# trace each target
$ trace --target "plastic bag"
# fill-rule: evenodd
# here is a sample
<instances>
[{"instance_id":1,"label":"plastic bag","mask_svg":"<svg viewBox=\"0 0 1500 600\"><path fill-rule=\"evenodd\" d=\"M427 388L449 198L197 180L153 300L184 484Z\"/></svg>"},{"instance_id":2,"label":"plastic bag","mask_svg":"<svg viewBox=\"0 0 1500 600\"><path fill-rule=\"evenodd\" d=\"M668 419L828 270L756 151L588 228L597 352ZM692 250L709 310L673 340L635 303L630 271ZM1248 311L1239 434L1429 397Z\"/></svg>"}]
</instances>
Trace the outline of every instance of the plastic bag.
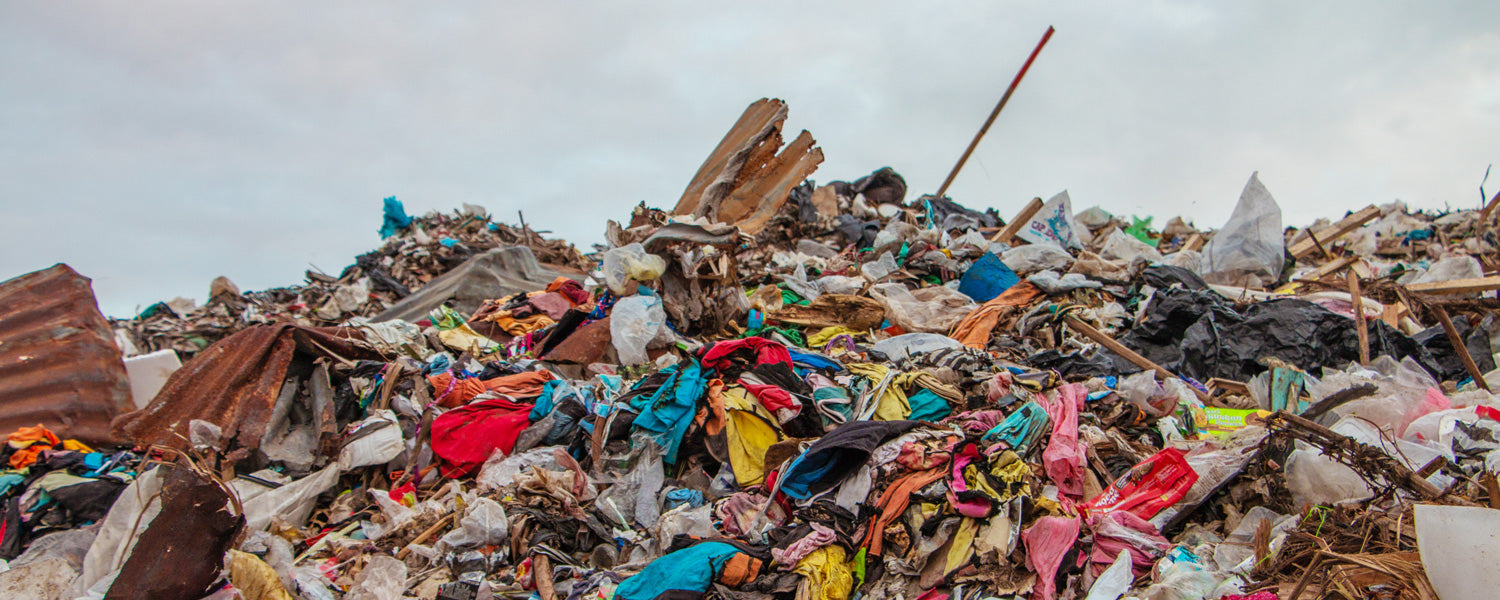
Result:
<instances>
[{"instance_id":1,"label":"plastic bag","mask_svg":"<svg viewBox=\"0 0 1500 600\"><path fill-rule=\"evenodd\" d=\"M554 470L561 470L554 457L554 450L563 449L563 446L546 446L532 449L509 456L497 449L481 468L480 472L476 479L478 490L482 492L499 489L512 483L518 474L529 467L539 467Z\"/></svg>"},{"instance_id":2,"label":"plastic bag","mask_svg":"<svg viewBox=\"0 0 1500 600\"><path fill-rule=\"evenodd\" d=\"M133 549L138 538L160 512L161 506L160 494L164 479L164 468L156 468L141 474L122 491L99 526L97 535L85 556L81 572L70 588L67 598L83 597L89 590L101 587L106 591L118 573L118 568Z\"/></svg>"},{"instance_id":3,"label":"plastic bag","mask_svg":"<svg viewBox=\"0 0 1500 600\"><path fill-rule=\"evenodd\" d=\"M1098 206L1094 206L1074 214L1074 222L1077 224L1089 229L1098 229L1107 225L1113 220L1113 216Z\"/></svg>"},{"instance_id":4,"label":"plastic bag","mask_svg":"<svg viewBox=\"0 0 1500 600\"><path fill-rule=\"evenodd\" d=\"M862 290L866 282L863 278L838 275L830 275L819 278L814 282L823 293L851 295L857 294Z\"/></svg>"},{"instance_id":5,"label":"plastic bag","mask_svg":"<svg viewBox=\"0 0 1500 600\"><path fill-rule=\"evenodd\" d=\"M356 578L355 583L344 597L345 600L400 600L406 588L407 568L402 561L388 555L378 554L373 556Z\"/></svg>"},{"instance_id":6,"label":"plastic bag","mask_svg":"<svg viewBox=\"0 0 1500 600\"><path fill-rule=\"evenodd\" d=\"M629 296L618 301L611 312L610 327L611 338L622 364L631 366L642 364L648 361L647 349L648 345L662 335L666 321L666 314L661 299L655 296Z\"/></svg>"},{"instance_id":7,"label":"plastic bag","mask_svg":"<svg viewBox=\"0 0 1500 600\"><path fill-rule=\"evenodd\" d=\"M1442 258L1432 264L1426 271L1415 277L1402 277L1399 282L1404 285L1444 282L1462 279L1481 278L1485 276L1482 265L1474 257L1466 255L1457 255Z\"/></svg>"},{"instance_id":8,"label":"plastic bag","mask_svg":"<svg viewBox=\"0 0 1500 600\"><path fill-rule=\"evenodd\" d=\"M1323 455L1319 450L1306 444L1299 443L1298 448L1289 455L1285 469L1286 485L1297 506L1312 504L1330 505L1369 497L1374 494L1359 475L1347 466ZM1433 459L1442 456L1453 460L1452 450L1401 440L1392 440L1369 422L1356 416L1339 420L1331 429L1362 443L1376 447L1413 470L1419 469ZM1441 490L1453 481L1441 473L1435 473L1427 479Z\"/></svg>"},{"instance_id":9,"label":"plastic bag","mask_svg":"<svg viewBox=\"0 0 1500 600\"><path fill-rule=\"evenodd\" d=\"M1134 263L1138 259L1152 262L1162 260L1162 255L1156 248L1119 229L1114 229L1104 243L1100 253L1104 258L1123 260L1129 263Z\"/></svg>"},{"instance_id":10,"label":"plastic bag","mask_svg":"<svg viewBox=\"0 0 1500 600\"><path fill-rule=\"evenodd\" d=\"M339 468L346 471L354 468L388 463L405 451L406 446L402 436L401 429L393 412L389 410L378 410L358 424L348 435L351 440L341 448L338 459Z\"/></svg>"},{"instance_id":11,"label":"plastic bag","mask_svg":"<svg viewBox=\"0 0 1500 600\"><path fill-rule=\"evenodd\" d=\"M1282 272L1285 252L1281 210L1269 192L1258 179L1258 173L1252 173L1227 224L1202 248L1204 267L1202 275L1206 282L1226 285L1267 287L1278 280Z\"/></svg>"},{"instance_id":12,"label":"plastic bag","mask_svg":"<svg viewBox=\"0 0 1500 600\"><path fill-rule=\"evenodd\" d=\"M873 282L878 281L883 278L894 272L900 268L891 252L884 252L878 260L866 263L860 267L861 273L868 279Z\"/></svg>"},{"instance_id":13,"label":"plastic bag","mask_svg":"<svg viewBox=\"0 0 1500 600\"><path fill-rule=\"evenodd\" d=\"M1095 279L1107 279L1124 281L1130 279L1130 264L1124 261L1107 259L1091 252L1082 251L1069 272L1082 274Z\"/></svg>"},{"instance_id":14,"label":"plastic bag","mask_svg":"<svg viewBox=\"0 0 1500 600\"><path fill-rule=\"evenodd\" d=\"M456 550L466 550L493 545L497 546L505 544L509 533L508 518L503 507L490 498L481 497L470 504L457 527L438 540L436 548L439 552L450 552Z\"/></svg>"},{"instance_id":15,"label":"plastic bag","mask_svg":"<svg viewBox=\"0 0 1500 600\"><path fill-rule=\"evenodd\" d=\"M1202 272L1203 262L1202 254L1200 252L1191 250L1181 250L1165 256L1164 256L1160 262L1162 264L1178 267L1197 273Z\"/></svg>"},{"instance_id":16,"label":"plastic bag","mask_svg":"<svg viewBox=\"0 0 1500 600\"><path fill-rule=\"evenodd\" d=\"M798 264L792 275L782 275L778 277L786 284L788 288L810 301L816 299L822 292L815 282L809 281L804 265Z\"/></svg>"},{"instance_id":17,"label":"plastic bag","mask_svg":"<svg viewBox=\"0 0 1500 600\"><path fill-rule=\"evenodd\" d=\"M1076 233L1079 229L1073 220L1070 198L1066 190L1052 197L1017 234L1019 238L1034 244L1052 244L1060 248L1083 248Z\"/></svg>"},{"instance_id":18,"label":"plastic bag","mask_svg":"<svg viewBox=\"0 0 1500 600\"><path fill-rule=\"evenodd\" d=\"M1073 256L1065 250L1052 244L1035 244L1012 248L1003 252L1000 256L1002 261L1016 273L1028 273L1045 270L1062 270L1068 268L1074 261Z\"/></svg>"},{"instance_id":19,"label":"plastic bag","mask_svg":"<svg viewBox=\"0 0 1500 600\"><path fill-rule=\"evenodd\" d=\"M606 284L616 295L625 295L635 291L635 286L630 284L631 281L639 282L650 281L660 277L666 268L666 261L659 256L648 253L641 243L633 243L625 246L611 249L605 253L602 268Z\"/></svg>"},{"instance_id":20,"label":"plastic bag","mask_svg":"<svg viewBox=\"0 0 1500 600\"><path fill-rule=\"evenodd\" d=\"M1108 568L1096 578L1085 600L1117 600L1128 591L1134 580L1131 565L1131 554L1127 552L1120 552Z\"/></svg>"},{"instance_id":21,"label":"plastic bag","mask_svg":"<svg viewBox=\"0 0 1500 600\"><path fill-rule=\"evenodd\" d=\"M1270 521L1272 529L1271 552L1273 556L1280 547L1286 532L1296 527L1300 519L1300 515L1285 516L1262 506L1256 506L1249 510L1235 528L1214 551L1214 563L1222 570L1229 571L1248 572L1254 565L1254 539L1262 521Z\"/></svg>"},{"instance_id":22,"label":"plastic bag","mask_svg":"<svg viewBox=\"0 0 1500 600\"><path fill-rule=\"evenodd\" d=\"M1101 282L1093 281L1078 273L1070 273L1066 275L1059 275L1056 271L1047 270L1030 275L1027 280L1048 294L1060 294L1079 289L1095 289L1104 287Z\"/></svg>"},{"instance_id":23,"label":"plastic bag","mask_svg":"<svg viewBox=\"0 0 1500 600\"><path fill-rule=\"evenodd\" d=\"M1162 510L1178 502L1198 479L1197 473L1190 467L1181 451L1174 448L1166 448L1133 467L1114 482L1097 497L1079 506L1080 510L1087 515L1099 514L1122 510L1131 512L1144 519L1149 519Z\"/></svg>"},{"instance_id":24,"label":"plastic bag","mask_svg":"<svg viewBox=\"0 0 1500 600\"><path fill-rule=\"evenodd\" d=\"M260 494L243 502L245 513L247 531L255 531L264 529L270 524L273 518L278 518L295 527L303 526L314 508L318 495L333 487L337 482L340 471L336 463L292 483Z\"/></svg>"},{"instance_id":25,"label":"plastic bag","mask_svg":"<svg viewBox=\"0 0 1500 600\"><path fill-rule=\"evenodd\" d=\"M878 284L870 289L870 295L885 308L890 321L908 332L946 333L963 318L978 307L977 303L955 290L940 286L909 290L901 283Z\"/></svg>"}]
</instances>

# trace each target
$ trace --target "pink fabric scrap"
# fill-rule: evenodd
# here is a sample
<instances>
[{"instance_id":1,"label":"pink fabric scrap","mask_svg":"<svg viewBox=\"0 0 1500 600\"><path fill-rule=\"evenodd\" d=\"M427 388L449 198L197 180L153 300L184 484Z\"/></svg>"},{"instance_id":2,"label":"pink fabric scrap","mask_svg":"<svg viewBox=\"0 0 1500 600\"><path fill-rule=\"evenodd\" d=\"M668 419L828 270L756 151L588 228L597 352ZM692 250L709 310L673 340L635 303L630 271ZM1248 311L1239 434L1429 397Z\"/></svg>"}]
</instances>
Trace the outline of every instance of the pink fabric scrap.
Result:
<instances>
[{"instance_id":1,"label":"pink fabric scrap","mask_svg":"<svg viewBox=\"0 0 1500 600\"><path fill-rule=\"evenodd\" d=\"M1059 388L1054 396L1039 396L1038 401L1046 411L1053 425L1053 429L1046 448L1043 453L1043 460L1046 472L1062 493L1078 499L1083 495L1083 462L1086 451L1084 444L1079 438L1078 414L1082 408L1086 392L1082 384L1069 384Z\"/></svg>"},{"instance_id":2,"label":"pink fabric scrap","mask_svg":"<svg viewBox=\"0 0 1500 600\"><path fill-rule=\"evenodd\" d=\"M1057 592L1056 585L1057 573L1065 556L1078 540L1080 528L1079 520L1075 518L1050 516L1039 518L1034 525L1022 533L1022 540L1026 549L1028 567L1039 575L1033 595L1033 600L1052 600Z\"/></svg>"}]
</instances>

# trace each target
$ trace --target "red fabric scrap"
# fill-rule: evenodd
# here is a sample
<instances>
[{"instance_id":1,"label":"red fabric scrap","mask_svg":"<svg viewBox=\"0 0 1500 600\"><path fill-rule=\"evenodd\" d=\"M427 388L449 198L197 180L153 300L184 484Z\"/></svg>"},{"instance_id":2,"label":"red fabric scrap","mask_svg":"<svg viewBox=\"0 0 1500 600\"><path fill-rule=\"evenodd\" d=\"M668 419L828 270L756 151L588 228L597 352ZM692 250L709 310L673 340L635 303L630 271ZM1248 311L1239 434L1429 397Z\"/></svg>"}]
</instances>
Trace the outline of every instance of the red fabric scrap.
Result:
<instances>
[{"instance_id":1,"label":"red fabric scrap","mask_svg":"<svg viewBox=\"0 0 1500 600\"><path fill-rule=\"evenodd\" d=\"M529 415L533 407L529 404L520 404L505 398L495 398L475 402L447 412L433 420L431 445L434 453L442 461L441 472L443 476L453 478L465 476L480 466L498 449L508 455L512 452L518 436L530 423Z\"/></svg>"}]
</instances>

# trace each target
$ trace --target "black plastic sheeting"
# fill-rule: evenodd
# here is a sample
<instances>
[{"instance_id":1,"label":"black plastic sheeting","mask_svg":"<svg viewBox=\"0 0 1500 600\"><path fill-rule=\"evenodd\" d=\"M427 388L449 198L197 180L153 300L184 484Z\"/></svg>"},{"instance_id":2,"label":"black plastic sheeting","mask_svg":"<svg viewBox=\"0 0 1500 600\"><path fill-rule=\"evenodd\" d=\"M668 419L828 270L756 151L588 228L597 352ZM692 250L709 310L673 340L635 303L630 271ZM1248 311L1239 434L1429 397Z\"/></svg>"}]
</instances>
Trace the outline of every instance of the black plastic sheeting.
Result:
<instances>
[{"instance_id":1,"label":"black plastic sheeting","mask_svg":"<svg viewBox=\"0 0 1500 600\"><path fill-rule=\"evenodd\" d=\"M1175 287L1157 290L1147 307L1143 320L1120 339L1121 343L1167 369L1202 382L1215 377L1244 381L1267 369L1262 360L1273 357L1314 373L1322 367L1341 369L1359 358L1357 334L1353 320L1313 303L1293 298L1272 300L1252 305L1242 312L1215 292ZM1444 340L1424 344L1379 321L1368 321L1371 357L1386 355L1399 359L1409 357L1438 379L1461 380L1463 375L1445 367L1452 353ZM1141 369L1110 353L1120 374L1136 372Z\"/></svg>"},{"instance_id":2,"label":"black plastic sheeting","mask_svg":"<svg viewBox=\"0 0 1500 600\"><path fill-rule=\"evenodd\" d=\"M1469 376L1461 358L1454 351L1450 341L1440 324L1417 333L1411 338L1426 348L1432 355L1442 373L1440 380L1462 381ZM1490 333L1483 327L1473 328L1466 316L1453 317L1453 323L1470 355L1481 373L1487 373L1496 367L1490 348Z\"/></svg>"}]
</instances>

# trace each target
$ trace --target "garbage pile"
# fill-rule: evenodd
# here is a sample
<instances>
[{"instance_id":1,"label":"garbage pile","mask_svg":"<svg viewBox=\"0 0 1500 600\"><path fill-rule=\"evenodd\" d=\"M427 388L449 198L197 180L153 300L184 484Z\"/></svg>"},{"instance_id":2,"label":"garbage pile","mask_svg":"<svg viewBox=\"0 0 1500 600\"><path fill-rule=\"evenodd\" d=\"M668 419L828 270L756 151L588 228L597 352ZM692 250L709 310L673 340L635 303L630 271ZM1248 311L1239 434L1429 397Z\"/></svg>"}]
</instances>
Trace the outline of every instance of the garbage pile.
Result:
<instances>
[{"instance_id":1,"label":"garbage pile","mask_svg":"<svg viewBox=\"0 0 1500 600\"><path fill-rule=\"evenodd\" d=\"M90 303L54 301L60 289L87 290L87 280L63 266L0 284L0 353L21 369L0 373L6 406L41 393L50 406L15 416L3 459L0 592L7 598L359 599L816 600L1490 598L1500 502L1500 383L1493 208L1427 215L1394 202L1302 228L1285 228L1274 196L1252 174L1228 222L1214 230L1074 208L1066 191L1003 215L912 192L894 169L820 186L808 179L823 157L806 131L783 148L784 103L762 99L745 112L670 211L640 205L606 230L607 246L587 255L527 228L502 225L478 207L410 219L394 198L385 204L385 244L335 277L310 272L304 286L244 294L220 280L203 308L158 304L135 319L106 323ZM89 373L77 371L85 349L101 357Z\"/></svg>"}]
</instances>

